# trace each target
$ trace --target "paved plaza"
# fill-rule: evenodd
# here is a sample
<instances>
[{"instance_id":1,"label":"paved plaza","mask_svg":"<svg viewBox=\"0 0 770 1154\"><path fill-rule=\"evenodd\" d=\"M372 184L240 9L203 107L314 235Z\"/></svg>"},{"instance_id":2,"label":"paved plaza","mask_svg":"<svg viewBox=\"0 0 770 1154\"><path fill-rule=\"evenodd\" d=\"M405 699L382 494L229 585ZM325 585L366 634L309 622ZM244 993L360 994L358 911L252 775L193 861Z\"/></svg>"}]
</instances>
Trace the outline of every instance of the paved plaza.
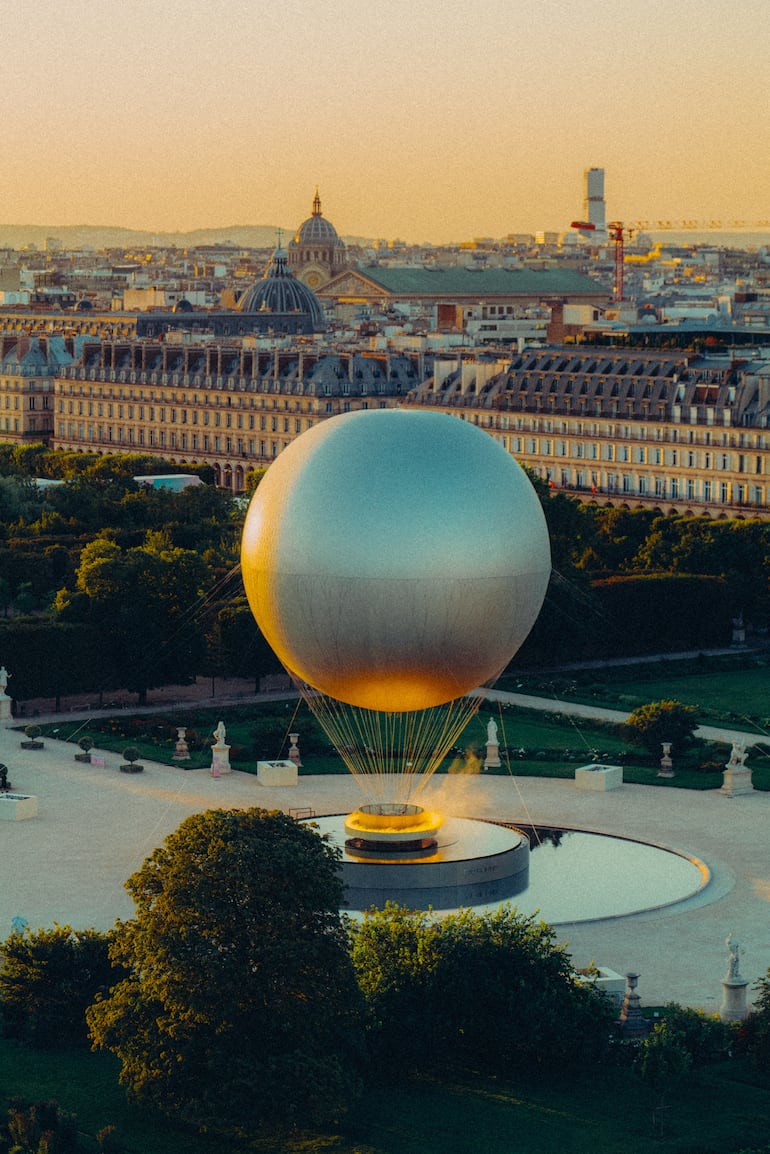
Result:
<instances>
[{"instance_id":1,"label":"paved plaza","mask_svg":"<svg viewBox=\"0 0 770 1154\"><path fill-rule=\"evenodd\" d=\"M576 965L598 964L622 973L640 972L639 994L649 1006L673 1000L714 1012L719 1008L727 962L726 937L730 934L742 945L741 973L753 983L770 965L770 792L728 798L716 793L627 785L605 792L579 791L572 781L483 775L434 778L426 801L459 816L554 825L633 837L682 852L705 862L712 876L703 891L675 905L631 916L558 926L557 939L566 943ZM264 788L254 776L237 772L215 779L207 769L189 771L146 761L143 774L126 775L119 772L120 755L106 752L104 767L75 762L76 747L47 738L40 752L20 749L21 733L7 725L0 729L0 762L7 764L14 791L38 797L39 816L25 821L0 821L3 878L0 887L0 938L10 932L14 917L23 917L32 928L61 924L105 930L134 912L123 882L187 815L211 808L311 809L318 815L349 812L362 802L359 788L349 775L300 777L296 788Z\"/></svg>"}]
</instances>

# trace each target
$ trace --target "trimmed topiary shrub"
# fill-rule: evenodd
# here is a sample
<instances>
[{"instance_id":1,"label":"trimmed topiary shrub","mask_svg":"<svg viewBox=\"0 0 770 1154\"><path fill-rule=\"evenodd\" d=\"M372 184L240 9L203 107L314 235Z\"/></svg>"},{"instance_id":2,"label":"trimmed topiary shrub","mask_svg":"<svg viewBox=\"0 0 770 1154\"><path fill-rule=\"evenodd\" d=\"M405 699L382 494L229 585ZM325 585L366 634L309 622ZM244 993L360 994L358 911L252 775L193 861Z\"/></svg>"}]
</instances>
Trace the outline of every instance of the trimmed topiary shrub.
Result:
<instances>
[{"instance_id":1,"label":"trimmed topiary shrub","mask_svg":"<svg viewBox=\"0 0 770 1154\"><path fill-rule=\"evenodd\" d=\"M123 752L124 763L119 766L120 772L129 773L136 773L143 772L144 766L138 763L140 752L136 746L128 745Z\"/></svg>"},{"instance_id":2,"label":"trimmed topiary shrub","mask_svg":"<svg viewBox=\"0 0 770 1154\"><path fill-rule=\"evenodd\" d=\"M44 748L44 742L39 739L42 733L41 727L36 724L31 724L26 726L24 731L27 739L20 742L21 748L34 750Z\"/></svg>"},{"instance_id":3,"label":"trimmed topiary shrub","mask_svg":"<svg viewBox=\"0 0 770 1154\"><path fill-rule=\"evenodd\" d=\"M78 740L78 745L82 752L79 754L75 754L75 760L86 763L90 763L90 751L94 745L93 739L89 735L84 735Z\"/></svg>"}]
</instances>

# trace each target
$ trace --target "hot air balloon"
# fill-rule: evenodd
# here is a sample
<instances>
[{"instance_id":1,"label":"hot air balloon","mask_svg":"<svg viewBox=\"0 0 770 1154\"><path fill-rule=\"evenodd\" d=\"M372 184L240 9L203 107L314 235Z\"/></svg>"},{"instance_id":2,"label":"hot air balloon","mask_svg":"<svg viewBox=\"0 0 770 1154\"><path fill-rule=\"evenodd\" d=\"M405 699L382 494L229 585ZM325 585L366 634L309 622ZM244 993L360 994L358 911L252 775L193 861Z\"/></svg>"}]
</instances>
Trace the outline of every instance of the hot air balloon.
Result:
<instances>
[{"instance_id":1,"label":"hot air balloon","mask_svg":"<svg viewBox=\"0 0 770 1154\"><path fill-rule=\"evenodd\" d=\"M373 803L403 806L416 796L478 707L480 697L472 691L500 675L526 637L541 608L551 569L547 530L540 502L525 472L489 434L453 416L422 410L360 410L324 421L293 441L269 468L250 504L243 532L241 558L245 588L256 622Z\"/></svg>"}]
</instances>

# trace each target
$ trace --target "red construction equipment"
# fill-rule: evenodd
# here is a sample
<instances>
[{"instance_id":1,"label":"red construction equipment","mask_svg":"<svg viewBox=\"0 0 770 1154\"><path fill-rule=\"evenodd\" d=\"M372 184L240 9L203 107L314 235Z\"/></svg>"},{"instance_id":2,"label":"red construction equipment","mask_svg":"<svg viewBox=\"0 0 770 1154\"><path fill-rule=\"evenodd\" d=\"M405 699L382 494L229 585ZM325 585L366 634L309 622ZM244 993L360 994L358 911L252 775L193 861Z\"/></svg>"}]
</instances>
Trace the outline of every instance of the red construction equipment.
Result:
<instances>
[{"instance_id":1,"label":"red construction equipment","mask_svg":"<svg viewBox=\"0 0 770 1154\"><path fill-rule=\"evenodd\" d=\"M613 297L616 302L624 301L624 263L625 241L626 237L631 238L634 234L634 230L625 227L623 223L618 221L608 223L608 237L614 246L614 280ZM584 232L595 231L597 227L593 223L581 221L573 221L571 227Z\"/></svg>"}]
</instances>

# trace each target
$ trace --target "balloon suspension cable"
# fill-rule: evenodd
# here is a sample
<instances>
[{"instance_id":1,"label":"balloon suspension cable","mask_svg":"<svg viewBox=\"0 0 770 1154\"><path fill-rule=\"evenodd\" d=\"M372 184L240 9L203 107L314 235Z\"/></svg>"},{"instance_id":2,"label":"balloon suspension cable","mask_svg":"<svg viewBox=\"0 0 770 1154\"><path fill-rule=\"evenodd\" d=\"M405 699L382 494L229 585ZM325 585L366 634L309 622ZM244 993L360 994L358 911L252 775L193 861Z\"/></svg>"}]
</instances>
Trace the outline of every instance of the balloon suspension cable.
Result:
<instances>
[{"instance_id":1,"label":"balloon suspension cable","mask_svg":"<svg viewBox=\"0 0 770 1154\"><path fill-rule=\"evenodd\" d=\"M423 710L396 712L376 711L339 702L304 685L300 685L300 691L308 706L331 740L337 752L371 804L407 804L416 802L426 785L479 707L480 697L469 696Z\"/></svg>"},{"instance_id":2,"label":"balloon suspension cable","mask_svg":"<svg viewBox=\"0 0 770 1154\"><path fill-rule=\"evenodd\" d=\"M497 704L501 731L503 739L502 745L504 760L510 777L514 784L518 798L525 815L528 827L532 829L536 841L541 845L541 840L536 826L523 795L517 778L512 769L505 730L505 722L502 707L502 702L498 700Z\"/></svg>"},{"instance_id":3,"label":"balloon suspension cable","mask_svg":"<svg viewBox=\"0 0 770 1154\"><path fill-rule=\"evenodd\" d=\"M300 695L297 700L294 710L287 727L279 749L279 757L281 757L285 746L286 746L290 736L294 729L294 725L303 700L302 696Z\"/></svg>"}]
</instances>

